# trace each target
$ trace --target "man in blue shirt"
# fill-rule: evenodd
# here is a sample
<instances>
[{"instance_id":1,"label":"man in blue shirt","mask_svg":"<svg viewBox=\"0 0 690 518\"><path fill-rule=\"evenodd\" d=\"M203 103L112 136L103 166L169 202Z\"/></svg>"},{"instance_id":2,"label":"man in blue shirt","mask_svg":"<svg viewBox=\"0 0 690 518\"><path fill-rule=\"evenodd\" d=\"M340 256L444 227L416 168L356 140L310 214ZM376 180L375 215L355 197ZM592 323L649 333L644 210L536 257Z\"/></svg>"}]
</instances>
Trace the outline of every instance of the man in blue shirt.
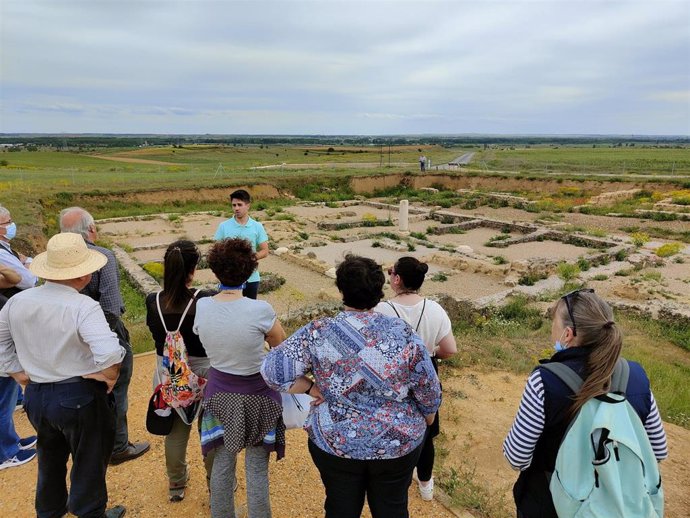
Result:
<instances>
[{"instance_id":1,"label":"man in blue shirt","mask_svg":"<svg viewBox=\"0 0 690 518\"><path fill-rule=\"evenodd\" d=\"M251 200L250 194L246 190L240 189L231 193L230 198L234 214L234 217L223 222L219 226L214 236L215 241L230 238L243 238L249 241L254 251L257 260L267 257L269 252L268 243L268 237L262 224L253 219L249 215ZM257 268L246 282L243 291L243 296L253 299L257 298L260 281L260 276Z\"/></svg>"}]
</instances>

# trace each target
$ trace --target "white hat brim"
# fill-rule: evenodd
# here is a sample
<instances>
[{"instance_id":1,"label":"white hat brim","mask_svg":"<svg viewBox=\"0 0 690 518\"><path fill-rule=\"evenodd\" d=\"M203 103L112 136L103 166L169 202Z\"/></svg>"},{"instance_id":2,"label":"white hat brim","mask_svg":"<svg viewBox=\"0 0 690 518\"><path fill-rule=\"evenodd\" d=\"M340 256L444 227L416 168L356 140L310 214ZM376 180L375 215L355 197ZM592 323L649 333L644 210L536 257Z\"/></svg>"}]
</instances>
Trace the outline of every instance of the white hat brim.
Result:
<instances>
[{"instance_id":1,"label":"white hat brim","mask_svg":"<svg viewBox=\"0 0 690 518\"><path fill-rule=\"evenodd\" d=\"M29 270L38 277L48 280L66 280L73 279L87 275L101 269L107 262L107 257L103 254L95 250L89 249L87 258L78 265L65 268L59 268L51 267L48 263L48 252L43 252L35 257L29 266Z\"/></svg>"}]
</instances>

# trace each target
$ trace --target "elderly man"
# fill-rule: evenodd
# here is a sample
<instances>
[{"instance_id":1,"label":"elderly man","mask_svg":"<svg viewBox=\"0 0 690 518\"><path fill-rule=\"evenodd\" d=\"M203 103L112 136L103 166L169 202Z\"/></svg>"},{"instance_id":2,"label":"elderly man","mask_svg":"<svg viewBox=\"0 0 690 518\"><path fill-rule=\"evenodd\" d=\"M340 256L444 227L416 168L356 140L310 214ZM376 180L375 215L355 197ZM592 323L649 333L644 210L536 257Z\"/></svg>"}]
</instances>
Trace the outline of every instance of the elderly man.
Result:
<instances>
[{"instance_id":1,"label":"elderly man","mask_svg":"<svg viewBox=\"0 0 690 518\"><path fill-rule=\"evenodd\" d=\"M99 302L112 331L116 333L121 345L127 353L122 363L119 379L113 390L117 416L114 448L110 463L114 465L139 457L150 449L150 443L145 441L133 443L129 441L127 420L128 400L128 390L132 375L133 365L133 356L128 332L121 318L125 310L120 291L117 261L112 251L94 244L97 238L97 231L93 217L85 210L79 207L70 207L60 212L60 228L62 232L71 232L79 234L83 237L89 249L98 251L107 257L107 262L103 268L94 273L91 281L82 292Z\"/></svg>"},{"instance_id":2,"label":"elderly man","mask_svg":"<svg viewBox=\"0 0 690 518\"><path fill-rule=\"evenodd\" d=\"M105 265L108 258L96 251L89 250L81 236L69 232L51 237L44 253L38 255L30 265L31 272L47 281L44 285L15 294L0 311L0 372L7 372L18 382L26 386L25 407L28 417L38 434L38 475L35 504L38 518L62 517L68 511L80 518L120 518L126 513L122 505L106 511L107 497L106 472L113 445L115 417L111 391L117 379L124 351L105 319L98 303L79 293L91 281L92 273ZM67 459L72 454L71 482L69 496L66 484Z\"/></svg>"},{"instance_id":3,"label":"elderly man","mask_svg":"<svg viewBox=\"0 0 690 518\"><path fill-rule=\"evenodd\" d=\"M14 427L13 413L18 401L19 387L15 381L0 370L0 470L22 465L32 460L35 456L36 452L34 448L36 440L35 436L19 438ZM11 296L35 285L38 279L27 269L31 259L12 250L10 242L16 235L16 224L12 221L10 213L5 207L0 206L0 309Z\"/></svg>"},{"instance_id":4,"label":"elderly man","mask_svg":"<svg viewBox=\"0 0 690 518\"><path fill-rule=\"evenodd\" d=\"M20 275L20 281L15 284L11 287L7 287L0 289L0 293L8 298L22 290L30 288L35 286L38 278L29 271L28 267L32 259L11 249L10 241L16 236L17 226L12 220L10 212L4 207L0 205L0 265L11 268L15 272Z\"/></svg>"}]
</instances>

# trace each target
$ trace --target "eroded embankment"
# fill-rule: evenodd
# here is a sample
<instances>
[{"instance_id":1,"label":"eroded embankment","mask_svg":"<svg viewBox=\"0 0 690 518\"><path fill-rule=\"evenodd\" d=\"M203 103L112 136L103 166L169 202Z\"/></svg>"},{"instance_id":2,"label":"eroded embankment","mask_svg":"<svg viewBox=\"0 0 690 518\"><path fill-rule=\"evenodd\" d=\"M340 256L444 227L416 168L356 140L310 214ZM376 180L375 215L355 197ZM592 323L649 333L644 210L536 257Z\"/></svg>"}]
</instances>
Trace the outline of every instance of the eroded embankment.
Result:
<instances>
[{"instance_id":1,"label":"eroded embankment","mask_svg":"<svg viewBox=\"0 0 690 518\"><path fill-rule=\"evenodd\" d=\"M414 189L439 185L449 189L497 190L508 192L538 191L548 193L557 193L565 187L576 187L595 194L613 190L617 191L638 188L643 188L656 191L669 191L677 188L676 184L659 182L650 182L646 180L623 182L588 180L580 181L563 179L515 178L500 176L478 176L439 174L418 175L400 174L364 176L351 177L350 185L355 194L366 194L391 188L401 184Z\"/></svg>"}]
</instances>

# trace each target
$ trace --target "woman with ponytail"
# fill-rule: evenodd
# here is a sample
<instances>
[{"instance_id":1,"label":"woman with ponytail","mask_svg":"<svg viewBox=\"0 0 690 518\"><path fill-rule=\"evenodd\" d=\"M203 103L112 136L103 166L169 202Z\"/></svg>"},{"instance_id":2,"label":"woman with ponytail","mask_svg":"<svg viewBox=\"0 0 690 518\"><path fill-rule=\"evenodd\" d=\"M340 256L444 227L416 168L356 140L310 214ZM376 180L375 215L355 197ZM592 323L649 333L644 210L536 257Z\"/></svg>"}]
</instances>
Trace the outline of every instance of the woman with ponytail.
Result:
<instances>
[{"instance_id":1,"label":"woman with ponytail","mask_svg":"<svg viewBox=\"0 0 690 518\"><path fill-rule=\"evenodd\" d=\"M622 333L615 322L612 308L591 289L580 289L562 296L552 310L552 328L551 335L556 353L540 363L561 362L577 372L584 379L581 389L575 394L554 374L548 370L537 367L528 379L517 415L503 446L504 455L513 468L521 471L513 490L518 518L557 518L549 489L549 476L554 470L558 449L570 423L583 405L592 398L605 394L610 390L612 374L622 350ZM638 363L628 361L630 372L626 393L626 397L643 423L656 458L661 460L667 457L666 436L646 373Z\"/></svg>"},{"instance_id":2,"label":"woman with ponytail","mask_svg":"<svg viewBox=\"0 0 690 518\"><path fill-rule=\"evenodd\" d=\"M198 375L205 377L209 367L209 360L198 336L192 331L196 310L196 301L201 298L212 296L216 292L190 289L201 253L193 242L186 240L178 240L169 245L164 256L164 269L163 290L159 293L151 293L146 298L147 316L147 324L154 339L157 356L157 370L154 376L154 384L158 384L162 378L163 351L165 346L166 330L174 330L179 328L187 349L190 368ZM173 425L170 434L165 436L165 452L167 473L169 482L169 501L177 502L184 499L184 491L189 477L186 460L186 452L191 426L186 423L173 411ZM208 481L211 471L212 457L206 457L204 461ZM182 317L191 300L191 304L182 322ZM166 325L161 320L158 305Z\"/></svg>"},{"instance_id":3,"label":"woman with ponytail","mask_svg":"<svg viewBox=\"0 0 690 518\"><path fill-rule=\"evenodd\" d=\"M419 293L429 266L413 257L406 256L399 259L389 271L390 284L395 296L389 300L378 304L374 310L386 315L400 318L407 322L422 339L432 360L435 371L438 375L438 359L445 359L455 354L457 350L450 319L444 309L437 302L421 297ZM433 440L440 432L438 411L433 422L428 426L423 447L415 469L415 479L418 484L421 498L427 502L433 499L434 483L432 474L435 456Z\"/></svg>"}]
</instances>

